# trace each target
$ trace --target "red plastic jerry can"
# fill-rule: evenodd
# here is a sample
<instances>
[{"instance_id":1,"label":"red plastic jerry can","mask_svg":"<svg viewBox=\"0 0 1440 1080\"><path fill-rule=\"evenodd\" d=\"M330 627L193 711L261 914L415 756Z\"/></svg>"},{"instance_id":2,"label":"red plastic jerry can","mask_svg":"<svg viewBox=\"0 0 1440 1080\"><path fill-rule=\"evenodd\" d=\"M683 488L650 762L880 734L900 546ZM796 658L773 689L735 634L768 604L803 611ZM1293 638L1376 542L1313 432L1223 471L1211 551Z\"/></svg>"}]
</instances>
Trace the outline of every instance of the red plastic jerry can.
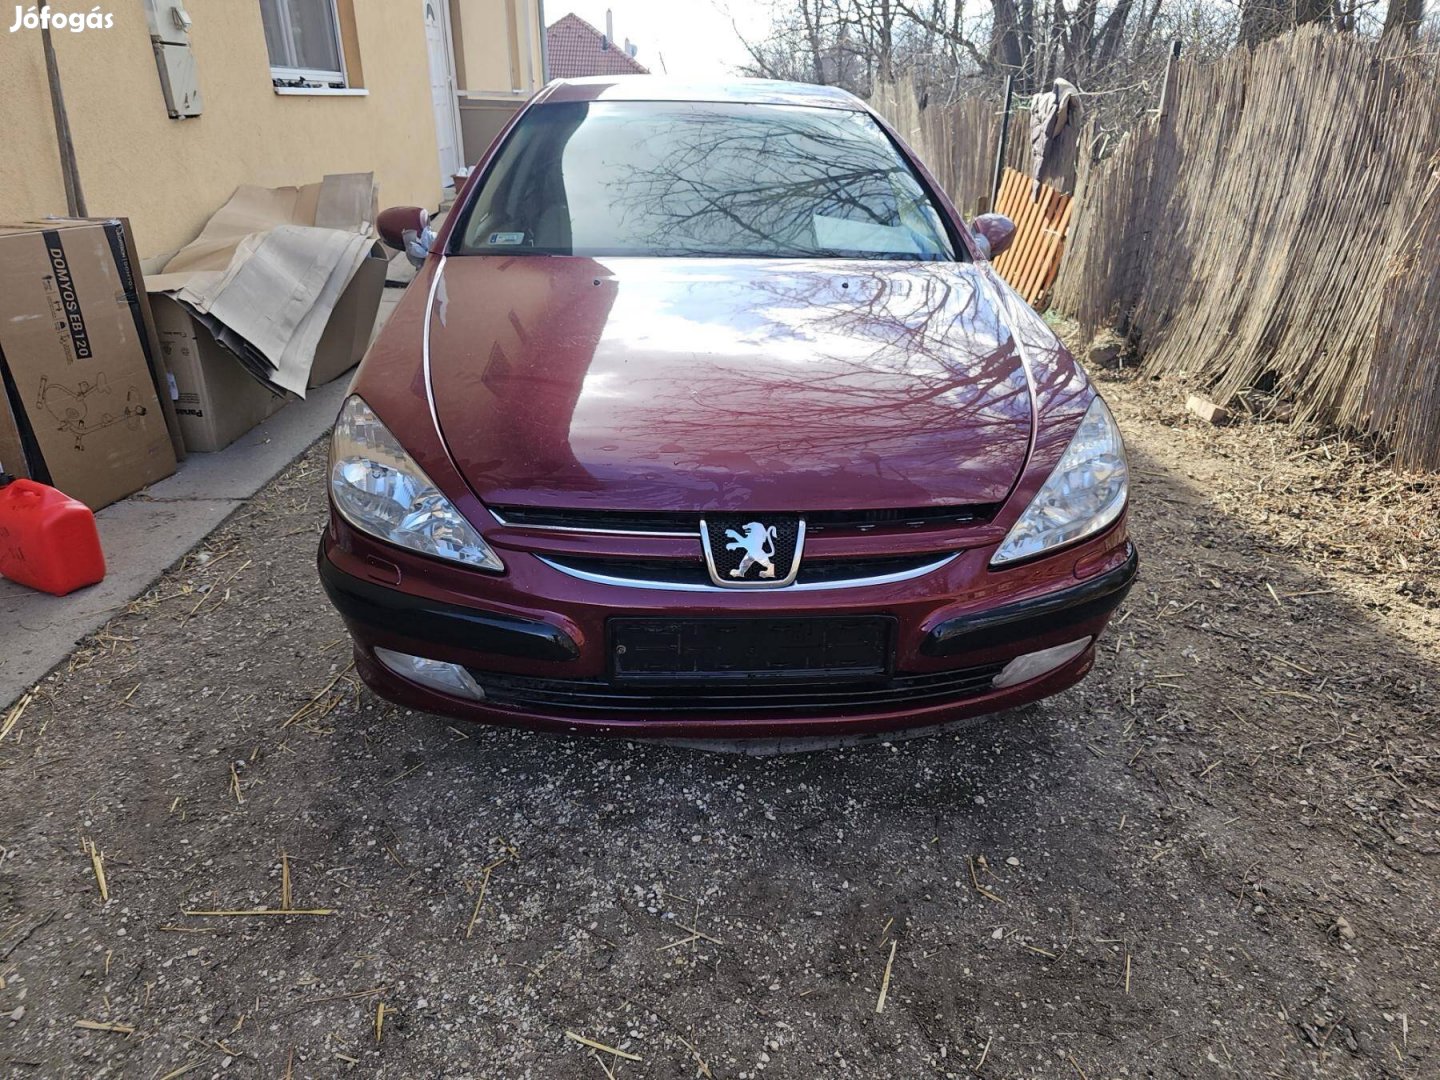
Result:
<instances>
[{"instance_id":1,"label":"red plastic jerry can","mask_svg":"<svg viewBox=\"0 0 1440 1080\"><path fill-rule=\"evenodd\" d=\"M104 579L106 568L93 513L82 503L49 486L24 479L14 480L0 473L0 576L59 597Z\"/></svg>"}]
</instances>

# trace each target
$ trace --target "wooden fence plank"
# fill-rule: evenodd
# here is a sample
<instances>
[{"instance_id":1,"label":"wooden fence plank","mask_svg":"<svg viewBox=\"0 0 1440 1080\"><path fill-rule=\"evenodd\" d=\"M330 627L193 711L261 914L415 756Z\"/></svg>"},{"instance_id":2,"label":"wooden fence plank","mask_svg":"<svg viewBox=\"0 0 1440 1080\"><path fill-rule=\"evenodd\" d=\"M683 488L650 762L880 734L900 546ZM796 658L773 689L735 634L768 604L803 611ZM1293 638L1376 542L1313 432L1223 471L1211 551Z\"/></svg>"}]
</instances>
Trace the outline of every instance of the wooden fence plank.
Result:
<instances>
[{"instance_id":1,"label":"wooden fence plank","mask_svg":"<svg viewBox=\"0 0 1440 1080\"><path fill-rule=\"evenodd\" d=\"M1041 186L1038 200L1032 198L1033 182L1031 178L1008 167L1004 172L997 211L1011 218L1016 224L1016 236L1009 249L995 260L995 269L1032 305L1041 299L1055 275L1074 200L1045 185Z\"/></svg>"},{"instance_id":2,"label":"wooden fence plank","mask_svg":"<svg viewBox=\"0 0 1440 1080\"><path fill-rule=\"evenodd\" d=\"M1043 233L1037 256L1029 276L1025 279L1021 292L1032 305L1040 299L1058 267L1058 251L1069 223L1073 201L1062 195L1057 198L1052 208L1052 214Z\"/></svg>"}]
</instances>

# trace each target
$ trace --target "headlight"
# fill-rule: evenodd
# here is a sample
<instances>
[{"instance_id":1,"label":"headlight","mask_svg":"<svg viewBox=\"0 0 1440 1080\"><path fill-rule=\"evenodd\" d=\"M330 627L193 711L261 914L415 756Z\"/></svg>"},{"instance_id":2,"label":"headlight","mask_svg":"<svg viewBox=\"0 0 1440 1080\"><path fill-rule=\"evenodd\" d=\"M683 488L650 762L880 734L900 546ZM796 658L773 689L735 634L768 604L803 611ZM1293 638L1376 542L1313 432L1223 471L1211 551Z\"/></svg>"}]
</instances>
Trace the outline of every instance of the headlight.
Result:
<instances>
[{"instance_id":1,"label":"headlight","mask_svg":"<svg viewBox=\"0 0 1440 1080\"><path fill-rule=\"evenodd\" d=\"M330 464L330 491L337 510L355 528L400 546L428 555L490 570L504 570L502 562L474 528L440 492L359 395L349 397L344 404L333 431Z\"/></svg>"},{"instance_id":2,"label":"headlight","mask_svg":"<svg viewBox=\"0 0 1440 1080\"><path fill-rule=\"evenodd\" d=\"M992 557L991 566L1027 558L1090 536L1112 523L1123 510L1128 492L1128 468L1122 438L1106 405L1096 396L1055 469Z\"/></svg>"}]
</instances>

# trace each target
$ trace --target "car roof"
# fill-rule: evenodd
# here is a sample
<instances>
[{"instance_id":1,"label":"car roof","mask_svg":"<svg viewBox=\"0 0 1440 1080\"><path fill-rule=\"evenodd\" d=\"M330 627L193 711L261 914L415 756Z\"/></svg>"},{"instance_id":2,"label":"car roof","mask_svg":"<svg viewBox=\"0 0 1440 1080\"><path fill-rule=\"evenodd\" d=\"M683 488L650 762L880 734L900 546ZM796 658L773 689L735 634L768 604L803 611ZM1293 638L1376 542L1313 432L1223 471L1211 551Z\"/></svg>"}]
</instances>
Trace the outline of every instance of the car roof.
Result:
<instances>
[{"instance_id":1,"label":"car roof","mask_svg":"<svg viewBox=\"0 0 1440 1080\"><path fill-rule=\"evenodd\" d=\"M838 87L764 79L734 79L719 81L696 81L653 75L609 75L551 81L536 97L535 102L624 101L668 101L798 105L836 109L868 111L868 106L857 97Z\"/></svg>"}]
</instances>

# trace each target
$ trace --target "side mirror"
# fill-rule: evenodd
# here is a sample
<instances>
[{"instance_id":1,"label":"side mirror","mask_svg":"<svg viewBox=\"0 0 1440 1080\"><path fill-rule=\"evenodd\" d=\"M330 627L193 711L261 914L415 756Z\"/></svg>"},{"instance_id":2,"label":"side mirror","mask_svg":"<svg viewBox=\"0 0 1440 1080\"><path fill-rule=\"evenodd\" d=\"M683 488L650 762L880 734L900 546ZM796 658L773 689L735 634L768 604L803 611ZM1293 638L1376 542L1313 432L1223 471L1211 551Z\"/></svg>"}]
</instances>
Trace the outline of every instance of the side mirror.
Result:
<instances>
[{"instance_id":1,"label":"side mirror","mask_svg":"<svg viewBox=\"0 0 1440 1080\"><path fill-rule=\"evenodd\" d=\"M989 257L993 258L998 256L1009 247L1013 240L1016 229L1015 223L1005 215L994 213L987 213L976 217L972 223L972 231L988 250Z\"/></svg>"},{"instance_id":2,"label":"side mirror","mask_svg":"<svg viewBox=\"0 0 1440 1080\"><path fill-rule=\"evenodd\" d=\"M423 263L433 243L435 235L429 224L429 214L425 209L417 207L393 207L380 212L377 221L377 229L383 241L392 248L403 250L412 264L418 267Z\"/></svg>"}]
</instances>

